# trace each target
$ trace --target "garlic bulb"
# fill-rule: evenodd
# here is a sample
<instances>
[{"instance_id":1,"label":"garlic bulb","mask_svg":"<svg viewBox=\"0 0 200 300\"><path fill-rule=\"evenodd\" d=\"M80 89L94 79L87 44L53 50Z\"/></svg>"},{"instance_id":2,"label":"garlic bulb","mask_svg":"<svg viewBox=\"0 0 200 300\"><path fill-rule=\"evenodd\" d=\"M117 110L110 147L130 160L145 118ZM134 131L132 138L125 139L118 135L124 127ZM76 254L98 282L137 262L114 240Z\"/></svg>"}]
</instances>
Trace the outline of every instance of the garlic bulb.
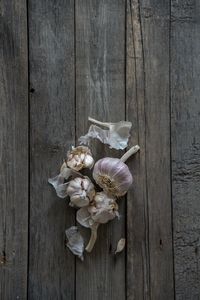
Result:
<instances>
[{"instance_id":1,"label":"garlic bulb","mask_svg":"<svg viewBox=\"0 0 200 300\"><path fill-rule=\"evenodd\" d=\"M121 159L108 157L101 159L95 164L93 172L93 176L96 182L106 193L117 196L117 197L125 195L128 190L130 187L133 181L133 179L128 167L127 166L124 162L133 154L137 152L139 150L139 146L137 145L133 147L123 155Z\"/></svg>"},{"instance_id":2,"label":"garlic bulb","mask_svg":"<svg viewBox=\"0 0 200 300\"><path fill-rule=\"evenodd\" d=\"M92 224L90 225L91 231L91 235L90 240L86 248L86 252L91 252L93 248L97 238L97 230L99 225L102 224L106 223L111 220L115 218L117 216L119 216L118 211L118 206L116 202L115 198L109 196L104 192L100 192L95 194L95 196L92 203L91 204L87 209L90 215L90 220L86 221L89 222L86 224ZM88 215L82 213L82 214L84 217ZM94 223L91 222L92 219ZM84 223L85 225L85 220Z\"/></svg>"},{"instance_id":3,"label":"garlic bulb","mask_svg":"<svg viewBox=\"0 0 200 300\"><path fill-rule=\"evenodd\" d=\"M91 152L89 148L85 146L79 146L75 148L73 147L72 146L72 150L67 153L67 158L66 162L68 167L74 170L78 171L84 168L92 168L93 164L94 164L94 160L92 156Z\"/></svg>"},{"instance_id":4,"label":"garlic bulb","mask_svg":"<svg viewBox=\"0 0 200 300\"><path fill-rule=\"evenodd\" d=\"M96 222L104 224L113 219L117 216L119 216L118 211L118 206L116 202L116 198L108 196L106 193L102 192L97 192L89 206L83 207L80 208L77 212L76 218L78 222L78 223L87 228L89 228Z\"/></svg>"},{"instance_id":5,"label":"garlic bulb","mask_svg":"<svg viewBox=\"0 0 200 300\"><path fill-rule=\"evenodd\" d=\"M82 177L78 177L73 180L70 181L67 187L67 193L70 197L70 204L71 206L80 207L88 206L90 202L93 198L95 194L95 191L94 186L90 179L88 177L80 178Z\"/></svg>"},{"instance_id":6,"label":"garlic bulb","mask_svg":"<svg viewBox=\"0 0 200 300\"><path fill-rule=\"evenodd\" d=\"M107 195L105 192L97 192L95 196L92 203L91 204L88 208L88 212L89 212L94 222L104 224L118 216L118 206L116 202L116 199Z\"/></svg>"}]
</instances>

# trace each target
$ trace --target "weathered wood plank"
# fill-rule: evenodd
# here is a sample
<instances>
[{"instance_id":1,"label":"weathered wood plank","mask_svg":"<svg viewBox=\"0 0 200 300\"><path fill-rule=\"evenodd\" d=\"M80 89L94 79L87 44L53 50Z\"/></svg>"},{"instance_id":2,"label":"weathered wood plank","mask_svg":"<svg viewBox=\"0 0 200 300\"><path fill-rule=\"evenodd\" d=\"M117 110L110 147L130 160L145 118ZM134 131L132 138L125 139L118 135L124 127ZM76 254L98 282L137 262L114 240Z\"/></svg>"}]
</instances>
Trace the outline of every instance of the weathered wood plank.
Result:
<instances>
[{"instance_id":1,"label":"weathered wood plank","mask_svg":"<svg viewBox=\"0 0 200 300\"><path fill-rule=\"evenodd\" d=\"M199 268L200 260L200 256L199 252L200 248L200 203L199 198L200 188L199 184L200 164L200 100L199 102L200 87L199 83L200 77L200 64L199 60L200 54L200 6L198 1L171 1L171 12L171 87L172 109L172 144L173 208L174 240L175 268L175 276L176 300L185 299L200 299L200 273Z\"/></svg>"},{"instance_id":2,"label":"weathered wood plank","mask_svg":"<svg viewBox=\"0 0 200 300\"><path fill-rule=\"evenodd\" d=\"M121 0L113 1L76 1L76 108L77 137L85 133L88 127L87 117L91 116L104 121L118 121L125 118L125 64L124 60L125 54L125 2ZM125 203L122 199L120 205L121 221L115 220L99 228L98 240L91 254L86 254L84 263L77 261L76 272L76 298L88 300L105 299L125 299L125 251L116 257L113 254L118 240L125 235ZM92 144L93 153L97 159L106 155L120 155L115 151L108 151L108 146L104 146L97 142ZM89 230L87 235L87 239L89 236Z\"/></svg>"},{"instance_id":3,"label":"weathered wood plank","mask_svg":"<svg viewBox=\"0 0 200 300\"><path fill-rule=\"evenodd\" d=\"M128 262L127 266L128 294L128 299L173 299L173 265L171 215L170 155L170 109L169 86L169 17L170 5L169 1L139 1L134 0L127 2L127 97L127 118L135 124L132 141L140 143L141 149L140 153L131 166L135 169L135 188L128 194Z\"/></svg>"},{"instance_id":4,"label":"weathered wood plank","mask_svg":"<svg viewBox=\"0 0 200 300\"><path fill-rule=\"evenodd\" d=\"M134 178L134 187L128 192L127 199L127 285L127 299L149 299L150 295L150 290L149 283L150 279L149 260L149 252L148 229L149 225L148 215L147 188L146 159L145 161L146 154L145 150L146 146L145 129L146 125L145 120L145 83L143 45L142 26L141 21L139 0L127 0L127 38L126 67L126 99L127 119L133 122L131 134L130 144L139 144L141 148L140 153L137 154L134 159L128 162L129 167L133 170Z\"/></svg>"},{"instance_id":5,"label":"weathered wood plank","mask_svg":"<svg viewBox=\"0 0 200 300\"><path fill-rule=\"evenodd\" d=\"M66 201L58 198L54 190L47 182L49 176L56 175L69 147L74 143L75 136L74 107L74 92L75 88L74 75L74 1L69 0L65 1L35 1L29 0L29 7L30 80L30 123L31 135L30 139L31 149L31 168L30 181L31 185L30 214L29 285L29 299L74 299L75 261L73 255L65 249L65 229L73 225L75 220L73 209L69 208Z\"/></svg>"},{"instance_id":6,"label":"weathered wood plank","mask_svg":"<svg viewBox=\"0 0 200 300\"><path fill-rule=\"evenodd\" d=\"M1 20L0 31L0 63L1 67L0 76L0 175L0 273L0 299L26 299L27 289L27 271L28 227L28 71L27 48L27 28L26 1L22 0L16 1L6 1L2 0L0 4L0 16Z\"/></svg>"}]
</instances>

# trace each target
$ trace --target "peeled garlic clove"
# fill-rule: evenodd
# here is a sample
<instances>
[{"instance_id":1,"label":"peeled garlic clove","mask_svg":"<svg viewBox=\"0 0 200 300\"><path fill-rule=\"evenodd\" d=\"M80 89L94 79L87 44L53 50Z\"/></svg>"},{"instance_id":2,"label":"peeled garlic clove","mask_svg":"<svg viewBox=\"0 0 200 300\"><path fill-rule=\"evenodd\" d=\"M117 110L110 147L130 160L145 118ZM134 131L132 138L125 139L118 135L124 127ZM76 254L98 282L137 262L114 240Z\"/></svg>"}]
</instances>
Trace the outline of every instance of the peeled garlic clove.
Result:
<instances>
[{"instance_id":1,"label":"peeled garlic clove","mask_svg":"<svg viewBox=\"0 0 200 300\"><path fill-rule=\"evenodd\" d=\"M75 148L71 148L73 149L67 153L67 158L66 162L68 167L74 170L78 171L84 168L92 168L94 161L91 152L89 148L85 146L79 146Z\"/></svg>"},{"instance_id":2,"label":"peeled garlic clove","mask_svg":"<svg viewBox=\"0 0 200 300\"><path fill-rule=\"evenodd\" d=\"M70 197L70 204L71 206L80 207L88 206L90 202L93 198L95 194L95 189L93 184L89 178L87 177L82 178L78 177L73 180L70 181L67 187L67 192Z\"/></svg>"}]
</instances>

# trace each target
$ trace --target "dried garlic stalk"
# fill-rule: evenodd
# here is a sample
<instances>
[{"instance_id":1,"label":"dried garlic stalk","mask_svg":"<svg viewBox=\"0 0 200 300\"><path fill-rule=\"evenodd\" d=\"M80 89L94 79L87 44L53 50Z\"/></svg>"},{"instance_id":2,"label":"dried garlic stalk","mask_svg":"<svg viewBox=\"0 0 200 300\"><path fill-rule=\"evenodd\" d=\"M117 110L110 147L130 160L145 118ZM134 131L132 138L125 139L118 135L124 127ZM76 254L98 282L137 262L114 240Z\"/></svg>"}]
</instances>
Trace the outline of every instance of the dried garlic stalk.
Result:
<instances>
[{"instance_id":1,"label":"dried garlic stalk","mask_svg":"<svg viewBox=\"0 0 200 300\"><path fill-rule=\"evenodd\" d=\"M129 137L129 133L132 126L132 122L122 121L115 123L111 123L101 122L89 117L88 120L96 125L93 125L90 126L87 134L79 138L79 142L82 144L89 144L90 140L95 138L100 140L102 143L107 144L111 147L109 148L119 149L124 150L127 146ZM103 129L97 125L105 127L107 129Z\"/></svg>"},{"instance_id":2,"label":"dried garlic stalk","mask_svg":"<svg viewBox=\"0 0 200 300\"><path fill-rule=\"evenodd\" d=\"M91 230L91 235L90 240L86 248L86 252L91 252L93 248L96 241L97 235L97 230L99 226L99 224L104 224L113 219L117 216L119 216L118 211L118 206L116 202L116 199L107 195L107 194L103 192L98 192L95 196L92 203L91 204L87 209L90 215L90 217L89 224L93 224L90 226Z\"/></svg>"}]
</instances>

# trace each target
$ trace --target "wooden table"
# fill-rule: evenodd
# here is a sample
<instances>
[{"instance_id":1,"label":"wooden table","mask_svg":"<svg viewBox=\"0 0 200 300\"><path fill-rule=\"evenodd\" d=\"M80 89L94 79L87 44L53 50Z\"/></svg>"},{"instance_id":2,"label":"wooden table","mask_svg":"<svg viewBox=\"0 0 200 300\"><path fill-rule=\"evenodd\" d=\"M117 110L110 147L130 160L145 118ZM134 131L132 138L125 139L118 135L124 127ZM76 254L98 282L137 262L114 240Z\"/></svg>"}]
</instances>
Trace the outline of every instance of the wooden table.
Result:
<instances>
[{"instance_id":1,"label":"wooden table","mask_svg":"<svg viewBox=\"0 0 200 300\"><path fill-rule=\"evenodd\" d=\"M170 300L200 300L200 183L200 6L198 1L162 0L73 0L0 0L1 27L0 32L1 63L0 83L0 296L2 300L18 299L115 300L133 299ZM89 126L88 115L103 121L129 120L133 123L130 145L138 143L142 150L127 163L134 175L134 185L126 197L120 200L121 219L100 227L98 241L93 252L82 262L65 249L65 229L75 224L75 210L68 206L68 200L60 200L47 182L48 177L56 175L69 147L76 144L80 135L85 134ZM92 148L96 159L105 156L120 156L122 152L109 149L98 142L94 142ZM126 236L127 242L126 250L117 256L113 255L118 239ZM84 237L89 238L89 231L85 230Z\"/></svg>"}]
</instances>

